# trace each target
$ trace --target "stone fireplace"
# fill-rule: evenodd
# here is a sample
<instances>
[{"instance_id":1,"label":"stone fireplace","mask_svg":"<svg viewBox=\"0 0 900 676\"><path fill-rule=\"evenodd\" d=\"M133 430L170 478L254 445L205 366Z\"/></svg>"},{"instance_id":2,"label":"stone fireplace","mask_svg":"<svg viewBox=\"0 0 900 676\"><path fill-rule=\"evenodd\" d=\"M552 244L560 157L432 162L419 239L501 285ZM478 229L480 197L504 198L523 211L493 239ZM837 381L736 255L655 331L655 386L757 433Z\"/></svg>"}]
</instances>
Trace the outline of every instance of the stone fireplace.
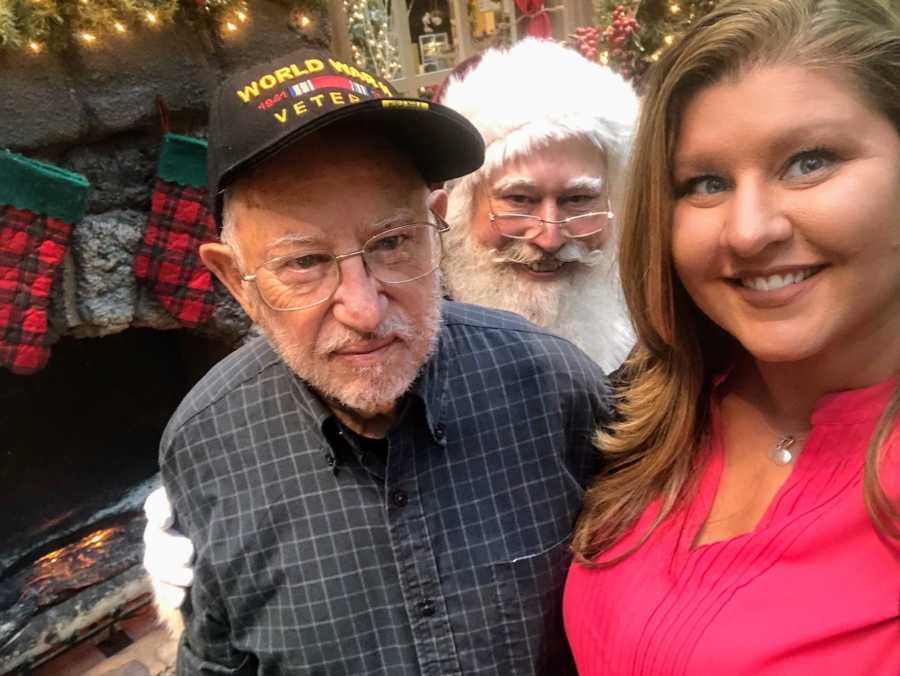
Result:
<instances>
[{"instance_id":1,"label":"stone fireplace","mask_svg":"<svg viewBox=\"0 0 900 676\"><path fill-rule=\"evenodd\" d=\"M54 656L96 636L105 627L149 601L149 587L141 566L144 498L158 483L157 448L163 428L183 396L209 367L241 343L250 329L248 320L220 286L217 291L215 313L199 327L187 328L169 314L150 290L136 280L132 262L144 235L164 127L186 136L204 136L208 87L229 71L307 43L328 46L330 31L325 9L313 10L312 27L299 34L289 24L293 3L281 0L253 1L247 26L227 37L207 27L176 22L160 30L133 31L125 41L94 47L73 43L63 51L34 54L21 50L0 50L0 147L83 175L91 183L84 216L74 224L65 257L53 282L48 316L51 356L45 367L28 376L0 369L0 636L0 674L26 674Z\"/></svg>"}]
</instances>

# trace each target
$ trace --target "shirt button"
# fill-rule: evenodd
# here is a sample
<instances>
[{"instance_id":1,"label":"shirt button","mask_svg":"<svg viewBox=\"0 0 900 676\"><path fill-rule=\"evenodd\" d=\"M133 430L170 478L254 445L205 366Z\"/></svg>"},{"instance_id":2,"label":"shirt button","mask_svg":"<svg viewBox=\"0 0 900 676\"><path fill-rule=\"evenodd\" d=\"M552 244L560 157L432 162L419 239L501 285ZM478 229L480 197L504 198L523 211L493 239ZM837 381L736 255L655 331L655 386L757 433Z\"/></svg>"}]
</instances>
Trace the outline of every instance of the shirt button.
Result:
<instances>
[{"instance_id":1,"label":"shirt button","mask_svg":"<svg viewBox=\"0 0 900 676\"><path fill-rule=\"evenodd\" d=\"M395 490L391 495L391 499L395 506L402 508L406 506L408 502L409 498L407 493L401 490Z\"/></svg>"},{"instance_id":2,"label":"shirt button","mask_svg":"<svg viewBox=\"0 0 900 676\"><path fill-rule=\"evenodd\" d=\"M327 453L325 458L327 466L330 467L334 467L335 463L335 458L333 454L329 453Z\"/></svg>"},{"instance_id":3,"label":"shirt button","mask_svg":"<svg viewBox=\"0 0 900 676\"><path fill-rule=\"evenodd\" d=\"M419 609L422 616L426 617L430 617L434 615L436 611L435 605L433 601L429 599L427 599L419 603Z\"/></svg>"},{"instance_id":4,"label":"shirt button","mask_svg":"<svg viewBox=\"0 0 900 676\"><path fill-rule=\"evenodd\" d=\"M434 431L434 435L439 442L445 438L446 431L444 425L439 423L435 426Z\"/></svg>"}]
</instances>

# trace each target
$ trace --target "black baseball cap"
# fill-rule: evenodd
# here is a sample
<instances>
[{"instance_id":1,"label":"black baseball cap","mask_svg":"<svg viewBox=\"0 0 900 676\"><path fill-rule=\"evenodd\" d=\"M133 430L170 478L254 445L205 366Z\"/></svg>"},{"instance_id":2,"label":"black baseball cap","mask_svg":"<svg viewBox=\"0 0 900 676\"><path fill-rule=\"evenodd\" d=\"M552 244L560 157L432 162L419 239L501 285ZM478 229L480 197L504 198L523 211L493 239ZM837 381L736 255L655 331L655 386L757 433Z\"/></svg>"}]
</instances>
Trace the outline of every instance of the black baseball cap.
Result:
<instances>
[{"instance_id":1,"label":"black baseball cap","mask_svg":"<svg viewBox=\"0 0 900 676\"><path fill-rule=\"evenodd\" d=\"M480 167L484 158L484 143L478 130L462 115L442 105L399 96L389 83L318 49L304 48L232 74L217 87L210 107L208 161L208 173L216 226L221 227L223 191L244 171L309 135L334 123L347 120L361 131L382 135L411 157L426 183L436 183L468 174Z\"/></svg>"}]
</instances>

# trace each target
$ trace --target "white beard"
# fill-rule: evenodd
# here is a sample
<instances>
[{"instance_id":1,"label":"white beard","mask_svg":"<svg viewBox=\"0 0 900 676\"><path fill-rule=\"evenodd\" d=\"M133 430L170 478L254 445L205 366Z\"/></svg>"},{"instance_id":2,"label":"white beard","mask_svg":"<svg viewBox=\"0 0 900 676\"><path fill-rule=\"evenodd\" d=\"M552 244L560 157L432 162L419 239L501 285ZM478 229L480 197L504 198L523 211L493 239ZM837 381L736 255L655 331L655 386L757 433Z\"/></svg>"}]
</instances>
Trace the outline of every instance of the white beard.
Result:
<instances>
[{"instance_id":1,"label":"white beard","mask_svg":"<svg viewBox=\"0 0 900 676\"><path fill-rule=\"evenodd\" d=\"M494 258L504 253L478 244L470 235L466 225L455 224L444 236L445 255L442 266L446 288L455 300L511 311L570 340L582 349L608 373L621 365L635 341L615 265L614 242L607 242L604 253L593 266L572 262L573 271L558 280L546 282L529 280L514 269L512 264L495 262Z\"/></svg>"},{"instance_id":2,"label":"white beard","mask_svg":"<svg viewBox=\"0 0 900 676\"><path fill-rule=\"evenodd\" d=\"M332 324L319 335L314 346L305 345L296 339L288 328L276 321L263 321L260 326L270 343L289 367L314 390L340 407L362 417L367 417L388 412L408 390L436 346L440 321L441 286L439 274L416 283L434 285L429 291L429 301L423 316L411 317L397 307L390 313L372 336L363 336L348 328ZM399 336L404 351L392 355L387 361L373 366L341 369L330 362L329 355L336 350L364 338L383 337L392 334Z\"/></svg>"}]
</instances>

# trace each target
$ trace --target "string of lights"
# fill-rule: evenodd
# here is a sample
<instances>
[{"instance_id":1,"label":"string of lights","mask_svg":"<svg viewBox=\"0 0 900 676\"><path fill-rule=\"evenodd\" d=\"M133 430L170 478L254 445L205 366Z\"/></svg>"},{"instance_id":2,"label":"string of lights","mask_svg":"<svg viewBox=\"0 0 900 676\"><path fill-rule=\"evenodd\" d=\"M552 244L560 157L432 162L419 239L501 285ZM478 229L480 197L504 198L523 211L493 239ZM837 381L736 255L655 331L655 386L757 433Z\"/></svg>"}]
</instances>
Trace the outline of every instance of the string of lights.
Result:
<instances>
[{"instance_id":1,"label":"string of lights","mask_svg":"<svg viewBox=\"0 0 900 676\"><path fill-rule=\"evenodd\" d=\"M61 49L75 41L84 46L93 47L125 39L132 31L156 29L176 21L202 19L215 26L223 37L236 33L251 20L247 0L0 0L0 50L24 50L33 54ZM299 30L307 30L313 22L306 13L296 8L301 5L308 10L316 10L325 0L305 0L285 3L295 6L292 23Z\"/></svg>"},{"instance_id":2,"label":"string of lights","mask_svg":"<svg viewBox=\"0 0 900 676\"><path fill-rule=\"evenodd\" d=\"M391 27L391 0L343 0L349 30L352 56L356 65L365 70L379 74L383 78L392 79L400 75L402 70L399 58L399 51L394 33Z\"/></svg>"}]
</instances>

